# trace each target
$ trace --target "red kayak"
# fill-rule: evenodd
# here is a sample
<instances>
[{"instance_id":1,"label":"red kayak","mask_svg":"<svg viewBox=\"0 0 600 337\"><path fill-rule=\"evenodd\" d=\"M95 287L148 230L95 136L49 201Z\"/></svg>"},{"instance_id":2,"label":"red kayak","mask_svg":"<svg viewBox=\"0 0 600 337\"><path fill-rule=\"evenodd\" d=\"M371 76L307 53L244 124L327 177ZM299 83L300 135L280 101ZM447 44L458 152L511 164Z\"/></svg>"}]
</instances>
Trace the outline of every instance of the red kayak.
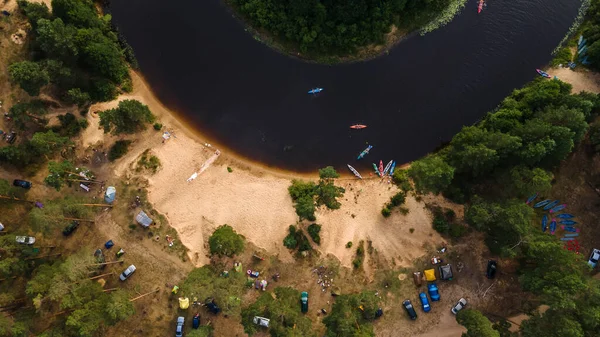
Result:
<instances>
[{"instance_id":1,"label":"red kayak","mask_svg":"<svg viewBox=\"0 0 600 337\"><path fill-rule=\"evenodd\" d=\"M384 168L382 160L380 160L379 167L380 176L383 177Z\"/></svg>"},{"instance_id":2,"label":"red kayak","mask_svg":"<svg viewBox=\"0 0 600 337\"><path fill-rule=\"evenodd\" d=\"M363 129L367 127L367 125L357 124L350 126L351 129Z\"/></svg>"},{"instance_id":3,"label":"red kayak","mask_svg":"<svg viewBox=\"0 0 600 337\"><path fill-rule=\"evenodd\" d=\"M478 13L481 13L482 10L484 5L484 0L480 0L479 2L478 9Z\"/></svg>"}]
</instances>

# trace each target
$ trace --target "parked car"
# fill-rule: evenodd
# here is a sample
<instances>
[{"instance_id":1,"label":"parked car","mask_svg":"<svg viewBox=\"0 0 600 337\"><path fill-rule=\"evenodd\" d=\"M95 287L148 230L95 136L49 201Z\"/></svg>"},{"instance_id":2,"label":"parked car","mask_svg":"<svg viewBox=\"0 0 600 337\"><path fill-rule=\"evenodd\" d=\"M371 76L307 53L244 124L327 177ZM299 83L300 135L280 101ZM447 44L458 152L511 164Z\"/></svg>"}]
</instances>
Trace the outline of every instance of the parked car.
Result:
<instances>
[{"instance_id":1,"label":"parked car","mask_svg":"<svg viewBox=\"0 0 600 337\"><path fill-rule=\"evenodd\" d=\"M301 309L302 313L306 313L308 310L308 292L302 292L300 301L301 303Z\"/></svg>"},{"instance_id":2,"label":"parked car","mask_svg":"<svg viewBox=\"0 0 600 337\"><path fill-rule=\"evenodd\" d=\"M440 299L440 295L436 284L434 283L432 283L428 285L429 298L430 297L432 301L439 301Z\"/></svg>"},{"instance_id":3,"label":"parked car","mask_svg":"<svg viewBox=\"0 0 600 337\"><path fill-rule=\"evenodd\" d=\"M497 262L494 260L488 260L486 273L486 277L489 279L493 279L495 276L497 269Z\"/></svg>"},{"instance_id":4,"label":"parked car","mask_svg":"<svg viewBox=\"0 0 600 337\"><path fill-rule=\"evenodd\" d=\"M125 281L128 278L136 271L136 267L134 265L130 265L119 277L121 281Z\"/></svg>"},{"instance_id":5,"label":"parked car","mask_svg":"<svg viewBox=\"0 0 600 337\"><path fill-rule=\"evenodd\" d=\"M593 268L594 268L597 266L600 259L600 249L598 249L594 248L589 258L587 263Z\"/></svg>"},{"instance_id":6,"label":"parked car","mask_svg":"<svg viewBox=\"0 0 600 337\"><path fill-rule=\"evenodd\" d=\"M463 298L461 298L457 303L451 310L454 315L455 313L455 315L467 305L467 301Z\"/></svg>"},{"instance_id":7,"label":"parked car","mask_svg":"<svg viewBox=\"0 0 600 337\"><path fill-rule=\"evenodd\" d=\"M183 331L185 319L185 318L181 316L177 318L176 336L177 337L183 337Z\"/></svg>"},{"instance_id":8,"label":"parked car","mask_svg":"<svg viewBox=\"0 0 600 337\"><path fill-rule=\"evenodd\" d=\"M198 329L200 325L200 317L199 313L196 313L193 318L192 325L192 326L194 329Z\"/></svg>"},{"instance_id":9,"label":"parked car","mask_svg":"<svg viewBox=\"0 0 600 337\"><path fill-rule=\"evenodd\" d=\"M378 308L375 313L375 317L376 319L381 317L383 315L383 311L382 308Z\"/></svg>"},{"instance_id":10,"label":"parked car","mask_svg":"<svg viewBox=\"0 0 600 337\"><path fill-rule=\"evenodd\" d=\"M16 138L16 133L13 131L7 134L5 138L6 142L10 143L8 144L13 144L15 142Z\"/></svg>"},{"instance_id":11,"label":"parked car","mask_svg":"<svg viewBox=\"0 0 600 337\"><path fill-rule=\"evenodd\" d=\"M253 319L253 323L267 328L269 327L270 319L258 316L255 316Z\"/></svg>"},{"instance_id":12,"label":"parked car","mask_svg":"<svg viewBox=\"0 0 600 337\"><path fill-rule=\"evenodd\" d=\"M424 312L428 312L431 310L430 306L426 293L422 292L419 295L420 303L421 301L422 308Z\"/></svg>"},{"instance_id":13,"label":"parked car","mask_svg":"<svg viewBox=\"0 0 600 337\"><path fill-rule=\"evenodd\" d=\"M417 315L416 312L413 307L410 300L406 300L403 302L402 303L409 316L412 320L416 320L417 319Z\"/></svg>"},{"instance_id":14,"label":"parked car","mask_svg":"<svg viewBox=\"0 0 600 337\"><path fill-rule=\"evenodd\" d=\"M76 229L79 225L79 221L75 221L77 220L73 221L63 230L63 234L64 236L68 236L72 234Z\"/></svg>"},{"instance_id":15,"label":"parked car","mask_svg":"<svg viewBox=\"0 0 600 337\"><path fill-rule=\"evenodd\" d=\"M21 236L16 236L16 242L18 243L30 245L34 244L36 240L35 237Z\"/></svg>"},{"instance_id":16,"label":"parked car","mask_svg":"<svg viewBox=\"0 0 600 337\"><path fill-rule=\"evenodd\" d=\"M27 189L30 189L32 185L32 183L28 181L17 179L16 178L13 182L13 186L20 187Z\"/></svg>"},{"instance_id":17,"label":"parked car","mask_svg":"<svg viewBox=\"0 0 600 337\"><path fill-rule=\"evenodd\" d=\"M221 311L220 307L218 306L213 298L208 298L205 302L205 306L214 314L216 315L217 314Z\"/></svg>"}]
</instances>

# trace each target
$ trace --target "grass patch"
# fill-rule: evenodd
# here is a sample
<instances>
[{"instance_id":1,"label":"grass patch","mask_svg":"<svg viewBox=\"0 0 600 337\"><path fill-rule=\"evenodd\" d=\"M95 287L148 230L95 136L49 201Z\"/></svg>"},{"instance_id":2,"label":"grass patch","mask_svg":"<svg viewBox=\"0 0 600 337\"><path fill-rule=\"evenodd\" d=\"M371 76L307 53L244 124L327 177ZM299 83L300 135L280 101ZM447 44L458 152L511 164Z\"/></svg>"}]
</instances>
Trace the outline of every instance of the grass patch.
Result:
<instances>
[{"instance_id":1,"label":"grass patch","mask_svg":"<svg viewBox=\"0 0 600 337\"><path fill-rule=\"evenodd\" d=\"M150 155L150 149L146 149L143 153L137 163L138 167L137 167L136 171L140 172L142 170L148 170L152 172L152 173L156 173L161 166L161 162L160 162L159 158L153 155Z\"/></svg>"},{"instance_id":2,"label":"grass patch","mask_svg":"<svg viewBox=\"0 0 600 337\"><path fill-rule=\"evenodd\" d=\"M362 265L363 264L365 255L364 242L365 241L361 240L356 251L356 255L354 260L352 262L353 266L355 269L359 269Z\"/></svg>"}]
</instances>

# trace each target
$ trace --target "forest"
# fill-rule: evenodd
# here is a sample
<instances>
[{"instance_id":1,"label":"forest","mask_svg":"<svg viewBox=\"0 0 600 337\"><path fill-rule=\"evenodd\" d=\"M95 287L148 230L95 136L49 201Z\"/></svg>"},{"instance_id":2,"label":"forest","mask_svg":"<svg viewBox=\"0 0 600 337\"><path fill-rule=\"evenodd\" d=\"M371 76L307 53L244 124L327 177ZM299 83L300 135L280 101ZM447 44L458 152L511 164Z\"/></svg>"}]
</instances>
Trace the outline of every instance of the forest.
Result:
<instances>
[{"instance_id":1,"label":"forest","mask_svg":"<svg viewBox=\"0 0 600 337\"><path fill-rule=\"evenodd\" d=\"M447 8L452 0L440 0L436 1L424 0L310 0L230 0L231 4L256 28L265 30L282 41L290 43L304 53L308 53L328 55L345 55L354 53L357 48L371 44L384 44L384 34L390 32L392 25L404 30L413 30L431 20Z\"/></svg>"}]
</instances>

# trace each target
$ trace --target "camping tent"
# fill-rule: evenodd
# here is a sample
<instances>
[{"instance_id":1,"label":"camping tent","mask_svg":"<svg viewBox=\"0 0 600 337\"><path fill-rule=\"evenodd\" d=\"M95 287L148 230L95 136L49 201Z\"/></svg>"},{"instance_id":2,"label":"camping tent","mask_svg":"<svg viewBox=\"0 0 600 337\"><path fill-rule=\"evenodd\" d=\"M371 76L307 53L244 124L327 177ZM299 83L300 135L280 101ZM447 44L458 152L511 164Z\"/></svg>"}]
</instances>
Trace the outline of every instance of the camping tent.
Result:
<instances>
[{"instance_id":1,"label":"camping tent","mask_svg":"<svg viewBox=\"0 0 600 337\"><path fill-rule=\"evenodd\" d=\"M181 298L180 296L179 301L179 305L181 309L187 309L189 306L189 298L185 297L186 298Z\"/></svg>"},{"instance_id":2,"label":"camping tent","mask_svg":"<svg viewBox=\"0 0 600 337\"><path fill-rule=\"evenodd\" d=\"M116 191L115 187L111 186L109 186L106 191L105 196L105 201L110 204L111 203L113 203L115 199Z\"/></svg>"},{"instance_id":3,"label":"camping tent","mask_svg":"<svg viewBox=\"0 0 600 337\"><path fill-rule=\"evenodd\" d=\"M148 217L146 213L142 211L140 211L140 212L136 217L136 221L141 225L146 228L150 226L151 225L153 221L152 219Z\"/></svg>"},{"instance_id":4,"label":"camping tent","mask_svg":"<svg viewBox=\"0 0 600 337\"><path fill-rule=\"evenodd\" d=\"M428 270L424 270L424 274L426 279L426 281L435 281L436 279L435 275L435 271L434 269L430 269Z\"/></svg>"},{"instance_id":5,"label":"camping tent","mask_svg":"<svg viewBox=\"0 0 600 337\"><path fill-rule=\"evenodd\" d=\"M413 273L413 279L416 286L421 286L422 284L422 277L421 272L417 272L419 271Z\"/></svg>"},{"instance_id":6,"label":"camping tent","mask_svg":"<svg viewBox=\"0 0 600 337\"><path fill-rule=\"evenodd\" d=\"M453 276L451 266L450 264L446 264L448 265L440 266L439 268L440 276L442 280L451 280Z\"/></svg>"}]
</instances>

